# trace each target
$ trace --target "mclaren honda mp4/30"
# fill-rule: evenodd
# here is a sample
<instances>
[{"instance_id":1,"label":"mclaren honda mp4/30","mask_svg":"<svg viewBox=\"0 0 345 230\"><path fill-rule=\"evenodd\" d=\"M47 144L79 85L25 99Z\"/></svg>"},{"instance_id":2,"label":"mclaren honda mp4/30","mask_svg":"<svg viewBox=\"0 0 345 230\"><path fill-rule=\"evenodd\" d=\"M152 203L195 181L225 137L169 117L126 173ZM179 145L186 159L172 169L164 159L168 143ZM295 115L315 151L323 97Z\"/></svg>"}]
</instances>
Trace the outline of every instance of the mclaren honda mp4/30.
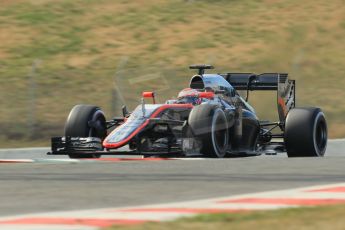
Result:
<instances>
[{"instance_id":1,"label":"mclaren honda mp4/30","mask_svg":"<svg viewBox=\"0 0 345 230\"><path fill-rule=\"evenodd\" d=\"M325 153L327 142L327 126L324 114L320 108L310 107L295 107L295 81L288 79L288 74L282 73L269 73L257 74L241 73L205 74L205 69L214 69L209 65L194 65L189 68L199 70L191 79L189 87L180 92L176 100L169 100L164 104L156 104L154 92L143 92L142 102L133 112L129 113L124 105L123 110L123 117L106 120L105 115L99 107L91 105L75 105L66 120L64 137L52 137L52 150L49 154L59 154L68 155L72 158L96 158L102 155L127 154L150 156L189 156L198 154L207 157L221 158L227 156L239 156L267 154L274 154L280 152L286 152L289 157L322 157ZM277 91L277 104L279 121L273 122L265 121L258 118L253 108L248 102L248 92L255 90L270 90ZM143 98L149 98L153 99L153 104L146 104ZM239 91L247 93L241 98Z\"/></svg>"}]
</instances>

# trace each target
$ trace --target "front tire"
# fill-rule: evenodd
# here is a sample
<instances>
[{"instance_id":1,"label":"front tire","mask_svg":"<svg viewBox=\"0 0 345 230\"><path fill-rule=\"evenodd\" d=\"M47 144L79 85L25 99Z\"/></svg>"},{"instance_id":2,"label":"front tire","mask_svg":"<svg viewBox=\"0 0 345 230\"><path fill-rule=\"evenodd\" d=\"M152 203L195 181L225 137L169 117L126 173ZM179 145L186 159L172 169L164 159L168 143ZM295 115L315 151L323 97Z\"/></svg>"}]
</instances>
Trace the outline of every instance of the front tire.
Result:
<instances>
[{"instance_id":1,"label":"front tire","mask_svg":"<svg viewBox=\"0 0 345 230\"><path fill-rule=\"evenodd\" d=\"M324 156L326 150L328 134L327 133L327 125L325 117L321 109L317 108L294 108L288 113L285 124L285 131L284 138L288 157L320 157Z\"/></svg>"},{"instance_id":2,"label":"front tire","mask_svg":"<svg viewBox=\"0 0 345 230\"><path fill-rule=\"evenodd\" d=\"M96 106L90 105L75 105L72 109L67 119L65 126L65 136L76 137L96 137L104 140L107 134L106 125L106 120L104 114L100 108ZM98 158L102 155L98 154L86 154L70 153L69 156L71 158ZM91 121L94 125L90 125Z\"/></svg>"},{"instance_id":3,"label":"front tire","mask_svg":"<svg viewBox=\"0 0 345 230\"><path fill-rule=\"evenodd\" d=\"M194 136L200 139L202 143L201 154L207 157L218 158L223 158L226 154L228 149L229 139L229 135L228 124L226 116L223 110L215 105L205 104L201 104L201 105L194 107L190 114L188 121L189 125Z\"/></svg>"}]
</instances>

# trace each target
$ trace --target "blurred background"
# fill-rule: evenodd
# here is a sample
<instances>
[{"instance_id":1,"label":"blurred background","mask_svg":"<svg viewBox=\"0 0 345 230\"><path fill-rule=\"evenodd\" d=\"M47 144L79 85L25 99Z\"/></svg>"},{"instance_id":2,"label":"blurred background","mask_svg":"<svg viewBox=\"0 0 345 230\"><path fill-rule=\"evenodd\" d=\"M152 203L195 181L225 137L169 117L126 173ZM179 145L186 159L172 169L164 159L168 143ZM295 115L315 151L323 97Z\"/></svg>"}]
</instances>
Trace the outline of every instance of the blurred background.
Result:
<instances>
[{"instance_id":1,"label":"blurred background","mask_svg":"<svg viewBox=\"0 0 345 230\"><path fill-rule=\"evenodd\" d=\"M345 88L345 9L343 0L303 0L132 0L0 0L0 147L41 146L49 146L51 136L58 136L63 134L64 123L71 108L76 104L94 104L100 106L105 112L108 119L121 114L121 105L126 103L131 110L138 104L143 90L156 90L160 103L177 95L178 91L187 87L193 72L188 69L189 64L204 63L215 65L217 72L288 72L291 78L297 80L297 106L320 106L324 111L328 120L330 137L335 138L345 137ZM250 102L254 104L261 119L276 119L276 93L257 93L250 96Z\"/></svg>"}]
</instances>

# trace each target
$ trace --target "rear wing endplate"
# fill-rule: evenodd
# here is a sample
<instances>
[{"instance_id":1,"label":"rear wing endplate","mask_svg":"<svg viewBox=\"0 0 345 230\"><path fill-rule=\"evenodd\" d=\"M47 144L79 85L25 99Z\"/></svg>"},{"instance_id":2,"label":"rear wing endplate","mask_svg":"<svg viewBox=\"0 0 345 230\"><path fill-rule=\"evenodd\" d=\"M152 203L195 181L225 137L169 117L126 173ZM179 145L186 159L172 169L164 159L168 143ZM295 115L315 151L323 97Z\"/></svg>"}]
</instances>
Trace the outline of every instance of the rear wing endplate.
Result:
<instances>
[{"instance_id":1,"label":"rear wing endplate","mask_svg":"<svg viewBox=\"0 0 345 230\"><path fill-rule=\"evenodd\" d=\"M250 73L229 73L221 75L237 90L248 90L252 91L261 90L277 90L277 103L279 118L280 122L284 122L287 114L291 109L295 107L296 102L295 99L295 80L290 80L287 73L265 73L257 75Z\"/></svg>"}]
</instances>

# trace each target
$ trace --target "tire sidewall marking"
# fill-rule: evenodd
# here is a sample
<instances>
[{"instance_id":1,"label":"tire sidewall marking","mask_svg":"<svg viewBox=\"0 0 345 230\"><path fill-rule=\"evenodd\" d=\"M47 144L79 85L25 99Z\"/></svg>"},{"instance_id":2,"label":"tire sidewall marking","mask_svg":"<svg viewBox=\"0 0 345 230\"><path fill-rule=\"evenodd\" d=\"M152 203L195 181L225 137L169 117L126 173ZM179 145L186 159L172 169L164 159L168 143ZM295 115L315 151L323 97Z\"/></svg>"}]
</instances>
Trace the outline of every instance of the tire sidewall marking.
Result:
<instances>
[{"instance_id":1,"label":"tire sidewall marking","mask_svg":"<svg viewBox=\"0 0 345 230\"><path fill-rule=\"evenodd\" d=\"M218 109L215 110L214 113L212 120L211 127L211 134L212 144L216 154L219 158L224 157L226 153L226 150L224 153L220 153L220 152L216 144L215 129L216 124L217 120L221 113L224 115L224 119L226 126L227 127L228 127L227 120L224 111L218 108ZM225 143L228 143L229 141L229 136L227 132L224 138L226 138Z\"/></svg>"},{"instance_id":2,"label":"tire sidewall marking","mask_svg":"<svg viewBox=\"0 0 345 230\"><path fill-rule=\"evenodd\" d=\"M313 127L313 144L315 151L318 156L322 156L325 155L321 152L327 147L327 140L325 144L325 145L323 149L319 149L317 141L317 136L316 138L317 132L317 127L320 123L320 119L325 116L324 115L323 112L318 112L317 117L316 115L315 121ZM324 131L323 129L322 132ZM325 138L327 139L327 137ZM323 141L322 139L321 141Z\"/></svg>"}]
</instances>

